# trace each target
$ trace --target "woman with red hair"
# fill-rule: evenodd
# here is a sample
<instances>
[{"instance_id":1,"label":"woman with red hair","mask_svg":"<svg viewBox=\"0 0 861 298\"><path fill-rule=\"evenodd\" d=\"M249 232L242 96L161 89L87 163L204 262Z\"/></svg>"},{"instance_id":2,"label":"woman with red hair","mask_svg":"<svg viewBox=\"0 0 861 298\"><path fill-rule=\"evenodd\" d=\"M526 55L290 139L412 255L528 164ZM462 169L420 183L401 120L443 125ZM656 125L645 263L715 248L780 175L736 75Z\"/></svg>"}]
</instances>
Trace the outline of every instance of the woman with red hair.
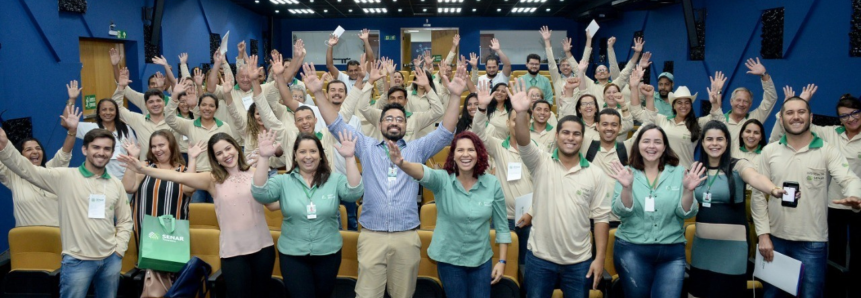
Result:
<instances>
[{"instance_id":1,"label":"woman with red hair","mask_svg":"<svg viewBox=\"0 0 861 298\"><path fill-rule=\"evenodd\" d=\"M507 219L505 199L499 180L493 175L486 172L489 167L487 150L477 135L467 131L456 135L451 144L450 151L443 169L435 170L418 163L412 163L404 160L396 143L387 140L389 155L392 162L435 194L437 209L437 225L428 252L429 257L437 262L439 276L447 297L490 297L491 285L497 283L502 277L505 268L507 247L511 240ZM496 230L496 241L500 247L499 263L491 265L493 253L490 245L489 234L491 216ZM487 282L488 275L492 278L491 282Z\"/></svg>"}]
</instances>

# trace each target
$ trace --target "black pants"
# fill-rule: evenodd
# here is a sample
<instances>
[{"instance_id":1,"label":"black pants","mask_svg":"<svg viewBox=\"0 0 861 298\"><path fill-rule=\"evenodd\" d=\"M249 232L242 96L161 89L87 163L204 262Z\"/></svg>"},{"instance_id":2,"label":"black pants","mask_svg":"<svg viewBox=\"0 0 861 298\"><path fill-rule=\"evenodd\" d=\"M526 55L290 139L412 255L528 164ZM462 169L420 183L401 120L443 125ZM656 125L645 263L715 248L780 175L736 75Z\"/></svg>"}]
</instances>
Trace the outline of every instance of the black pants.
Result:
<instances>
[{"instance_id":1,"label":"black pants","mask_svg":"<svg viewBox=\"0 0 861 298\"><path fill-rule=\"evenodd\" d=\"M861 280L861 215L855 213L851 210L828 208L829 243L828 251L828 259L838 265L847 267L849 272L847 277L849 281L856 281ZM851 285L846 288L850 293L849 297L861 297L861 289ZM856 252L858 255L851 254Z\"/></svg>"},{"instance_id":2,"label":"black pants","mask_svg":"<svg viewBox=\"0 0 861 298\"><path fill-rule=\"evenodd\" d=\"M289 297L308 297L327 298L331 297L334 289L341 261L341 250L333 254L317 256L305 255L307 256L296 256L286 255L279 252L281 270L284 280L284 284Z\"/></svg>"},{"instance_id":3,"label":"black pants","mask_svg":"<svg viewBox=\"0 0 861 298\"><path fill-rule=\"evenodd\" d=\"M221 259L224 280L226 287L227 297L235 298L238 297L262 297L266 296L267 285L271 279L274 264L275 252L273 245L251 254Z\"/></svg>"}]
</instances>

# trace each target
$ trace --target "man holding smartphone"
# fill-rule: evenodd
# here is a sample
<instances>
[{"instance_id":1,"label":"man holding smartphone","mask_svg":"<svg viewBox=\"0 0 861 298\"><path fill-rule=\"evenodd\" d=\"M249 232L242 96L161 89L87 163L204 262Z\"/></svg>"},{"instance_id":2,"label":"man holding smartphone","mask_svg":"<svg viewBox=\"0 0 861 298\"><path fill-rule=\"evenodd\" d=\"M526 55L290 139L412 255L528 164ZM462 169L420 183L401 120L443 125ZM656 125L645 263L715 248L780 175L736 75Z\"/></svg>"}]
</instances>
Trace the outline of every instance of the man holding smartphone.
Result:
<instances>
[{"instance_id":1,"label":"man holding smartphone","mask_svg":"<svg viewBox=\"0 0 861 298\"><path fill-rule=\"evenodd\" d=\"M768 201L756 191L751 203L751 210L759 241L759 251L767 262L772 261L774 250L801 261L804 265L798 297L821 297L824 291L827 257L828 228L827 221L828 208L827 181L832 178L842 186L844 198L833 203L851 206L855 212L861 211L861 180L849 169L847 160L836 147L825 142L810 131L812 116L808 102L799 97L791 97L782 104L781 120L787 134L777 143L771 143L764 148L760 157L759 172L768 177L777 185L783 185L789 195L789 187L795 189L795 195ZM765 297L779 297L783 295L778 288L765 283Z\"/></svg>"}]
</instances>

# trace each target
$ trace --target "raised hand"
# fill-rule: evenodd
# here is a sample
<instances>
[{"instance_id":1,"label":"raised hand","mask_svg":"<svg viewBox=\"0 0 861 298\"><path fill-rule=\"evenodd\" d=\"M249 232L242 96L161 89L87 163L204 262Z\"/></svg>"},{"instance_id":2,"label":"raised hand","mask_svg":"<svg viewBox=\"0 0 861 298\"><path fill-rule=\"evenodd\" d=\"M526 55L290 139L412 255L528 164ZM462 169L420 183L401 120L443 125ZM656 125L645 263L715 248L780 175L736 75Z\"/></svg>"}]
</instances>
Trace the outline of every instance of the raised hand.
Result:
<instances>
[{"instance_id":1,"label":"raised hand","mask_svg":"<svg viewBox=\"0 0 861 298\"><path fill-rule=\"evenodd\" d=\"M155 74L155 79L156 85L158 88L162 88L164 86L165 78L163 74L159 71L158 70Z\"/></svg>"},{"instance_id":2,"label":"raised hand","mask_svg":"<svg viewBox=\"0 0 861 298\"><path fill-rule=\"evenodd\" d=\"M573 96L573 90L574 90L580 86L580 78L578 77L571 77L566 79L565 84L563 87L564 91L567 96Z\"/></svg>"},{"instance_id":3,"label":"raised hand","mask_svg":"<svg viewBox=\"0 0 861 298\"><path fill-rule=\"evenodd\" d=\"M572 47L571 42L571 38L563 38L562 42L562 48L564 52L570 52Z\"/></svg>"},{"instance_id":4,"label":"raised hand","mask_svg":"<svg viewBox=\"0 0 861 298\"><path fill-rule=\"evenodd\" d=\"M430 67L432 71L434 59L432 55L430 50L425 50L423 57L424 58L424 62L426 67Z\"/></svg>"},{"instance_id":5,"label":"raised hand","mask_svg":"<svg viewBox=\"0 0 861 298\"><path fill-rule=\"evenodd\" d=\"M645 42L643 38L639 37L638 37L634 39L634 46L632 46L632 50L633 48L635 52L642 52L644 45Z\"/></svg>"},{"instance_id":6,"label":"raised hand","mask_svg":"<svg viewBox=\"0 0 861 298\"><path fill-rule=\"evenodd\" d=\"M391 161L396 165L401 166L404 161L404 160L403 156L402 156L399 148L396 143L390 140L386 140L386 144L389 150L389 154L388 154Z\"/></svg>"},{"instance_id":7,"label":"raised hand","mask_svg":"<svg viewBox=\"0 0 861 298\"><path fill-rule=\"evenodd\" d=\"M333 34L334 35L330 35L328 42L328 45L332 47L333 47L338 44L339 38L338 36Z\"/></svg>"},{"instance_id":8,"label":"raised hand","mask_svg":"<svg viewBox=\"0 0 861 298\"><path fill-rule=\"evenodd\" d=\"M141 149L138 144L130 139L127 138L123 140L122 146L126 151L129 156L136 158L140 155Z\"/></svg>"},{"instance_id":9,"label":"raised hand","mask_svg":"<svg viewBox=\"0 0 861 298\"><path fill-rule=\"evenodd\" d=\"M386 75L384 73L385 69L383 65L383 61L378 60L374 62L371 62L369 74L369 82L375 82Z\"/></svg>"},{"instance_id":10,"label":"raised hand","mask_svg":"<svg viewBox=\"0 0 861 298\"><path fill-rule=\"evenodd\" d=\"M320 79L325 84L333 80L333 78L330 73L331 72L324 72Z\"/></svg>"},{"instance_id":11,"label":"raised hand","mask_svg":"<svg viewBox=\"0 0 861 298\"><path fill-rule=\"evenodd\" d=\"M455 34L455 35L452 40L453 46L453 47L457 47L459 46L460 38L459 34Z\"/></svg>"},{"instance_id":12,"label":"raised hand","mask_svg":"<svg viewBox=\"0 0 861 298\"><path fill-rule=\"evenodd\" d=\"M493 97L490 92L490 85L489 87L490 81L479 81L478 84L477 96L479 107L487 107L490 103L492 101Z\"/></svg>"},{"instance_id":13,"label":"raised hand","mask_svg":"<svg viewBox=\"0 0 861 298\"><path fill-rule=\"evenodd\" d=\"M757 75L762 76L766 74L766 69L763 64L762 65L758 56L755 61L753 58L750 58L746 61L745 66L750 70L746 73L748 74Z\"/></svg>"},{"instance_id":14,"label":"raised hand","mask_svg":"<svg viewBox=\"0 0 861 298\"><path fill-rule=\"evenodd\" d=\"M78 88L79 85L77 80L71 80L70 83L66 85L67 90L69 97L69 99L76 99L80 95L82 88Z\"/></svg>"},{"instance_id":15,"label":"raised hand","mask_svg":"<svg viewBox=\"0 0 861 298\"><path fill-rule=\"evenodd\" d=\"M539 31L541 35L543 40L548 43L550 42L550 39L552 34L552 30L549 30L548 26L542 26Z\"/></svg>"},{"instance_id":16,"label":"raised hand","mask_svg":"<svg viewBox=\"0 0 861 298\"><path fill-rule=\"evenodd\" d=\"M419 70L418 69L415 73L415 78L414 83L421 87L430 88L429 81L429 80L425 71Z\"/></svg>"},{"instance_id":17,"label":"raised hand","mask_svg":"<svg viewBox=\"0 0 861 298\"><path fill-rule=\"evenodd\" d=\"M340 146L335 146L338 152L342 157L347 158L353 158L355 155L355 150L356 144L358 137L354 135L351 132L344 130L338 132L340 142Z\"/></svg>"},{"instance_id":18,"label":"raised hand","mask_svg":"<svg viewBox=\"0 0 861 298\"><path fill-rule=\"evenodd\" d=\"M111 62L112 65L115 66L119 65L120 62L122 57L121 56L118 51L114 48L112 48L109 50L109 54Z\"/></svg>"},{"instance_id":19,"label":"raised hand","mask_svg":"<svg viewBox=\"0 0 861 298\"><path fill-rule=\"evenodd\" d=\"M727 79L725 75L720 71L716 71L715 75L712 77L710 77L711 87L711 89L718 91L716 92L721 92Z\"/></svg>"},{"instance_id":20,"label":"raised hand","mask_svg":"<svg viewBox=\"0 0 861 298\"><path fill-rule=\"evenodd\" d=\"M471 52L470 55L469 64L471 65L473 69L476 68L479 61L478 55L473 52Z\"/></svg>"},{"instance_id":21,"label":"raised hand","mask_svg":"<svg viewBox=\"0 0 861 298\"><path fill-rule=\"evenodd\" d=\"M707 168L700 162L695 162L691 165L691 169L685 172L683 179L683 184L686 190L694 191L698 185L699 185L709 177L705 175Z\"/></svg>"},{"instance_id":22,"label":"raised hand","mask_svg":"<svg viewBox=\"0 0 861 298\"><path fill-rule=\"evenodd\" d=\"M76 131L78 124L83 113L79 108L72 106L66 105L63 115L60 115L61 121L61 125L69 131Z\"/></svg>"},{"instance_id":23,"label":"raised hand","mask_svg":"<svg viewBox=\"0 0 861 298\"><path fill-rule=\"evenodd\" d=\"M524 78L518 78L508 91L510 101L515 111L519 113L528 111L531 103L531 99L527 96L526 91L527 88L523 79Z\"/></svg>"},{"instance_id":24,"label":"raised hand","mask_svg":"<svg viewBox=\"0 0 861 298\"><path fill-rule=\"evenodd\" d=\"M630 88L636 90L643 77L645 73L645 71L642 66L638 64L634 70L632 71L630 76L629 81Z\"/></svg>"},{"instance_id":25,"label":"raised hand","mask_svg":"<svg viewBox=\"0 0 861 298\"><path fill-rule=\"evenodd\" d=\"M235 84L233 75L228 72L226 72L224 76L221 79L221 84L222 92L226 94L231 94L234 88L234 84ZM226 101L229 102L233 102L231 101Z\"/></svg>"},{"instance_id":26,"label":"raised hand","mask_svg":"<svg viewBox=\"0 0 861 298\"><path fill-rule=\"evenodd\" d=\"M422 62L423 58L422 55L420 55L415 59L413 59L413 65L414 71L418 71L421 67L420 66Z\"/></svg>"},{"instance_id":27,"label":"raised hand","mask_svg":"<svg viewBox=\"0 0 861 298\"><path fill-rule=\"evenodd\" d=\"M181 53L178 57L180 61L181 64L187 64L188 56L188 54L186 53Z\"/></svg>"},{"instance_id":28,"label":"raised hand","mask_svg":"<svg viewBox=\"0 0 861 298\"><path fill-rule=\"evenodd\" d=\"M808 84L808 85L804 87L799 97L809 102L812 97L816 92L818 88L818 86L814 84Z\"/></svg>"},{"instance_id":29,"label":"raised hand","mask_svg":"<svg viewBox=\"0 0 861 298\"><path fill-rule=\"evenodd\" d=\"M237 44L237 47L238 53L240 57L244 57L246 53L246 44L244 40Z\"/></svg>"},{"instance_id":30,"label":"raised hand","mask_svg":"<svg viewBox=\"0 0 861 298\"><path fill-rule=\"evenodd\" d=\"M720 106L722 98L721 97L721 93L718 89L714 89L706 87L709 95L709 100L713 107L716 106Z\"/></svg>"},{"instance_id":31,"label":"raised hand","mask_svg":"<svg viewBox=\"0 0 861 298\"><path fill-rule=\"evenodd\" d=\"M306 50L304 46L304 42L302 39L298 39L294 45L293 48L293 56L294 60L301 58L304 58L306 54Z\"/></svg>"},{"instance_id":32,"label":"raised hand","mask_svg":"<svg viewBox=\"0 0 861 298\"><path fill-rule=\"evenodd\" d=\"M619 182L623 187L628 188L632 187L633 179L633 173L630 168L625 167L618 161L612 161L610 167L611 165L611 173L608 173L609 176Z\"/></svg>"},{"instance_id":33,"label":"raised hand","mask_svg":"<svg viewBox=\"0 0 861 298\"><path fill-rule=\"evenodd\" d=\"M645 84L639 86L639 90L647 99L655 97L654 96L654 90L655 90L653 85Z\"/></svg>"},{"instance_id":34,"label":"raised hand","mask_svg":"<svg viewBox=\"0 0 861 298\"><path fill-rule=\"evenodd\" d=\"M581 59L577 67L580 73L585 73L585 71L588 67L589 63L588 58L587 60L584 56L584 59Z\"/></svg>"},{"instance_id":35,"label":"raised hand","mask_svg":"<svg viewBox=\"0 0 861 298\"><path fill-rule=\"evenodd\" d=\"M593 37L593 36L588 29L585 29L584 31L585 33L586 38L587 36L587 41L591 41ZM587 47L591 46L587 44Z\"/></svg>"},{"instance_id":36,"label":"raised hand","mask_svg":"<svg viewBox=\"0 0 861 298\"><path fill-rule=\"evenodd\" d=\"M787 85L783 87L784 95L784 101L788 100L790 98L794 97L796 93L795 92L791 86Z\"/></svg>"},{"instance_id":37,"label":"raised hand","mask_svg":"<svg viewBox=\"0 0 861 298\"><path fill-rule=\"evenodd\" d=\"M369 36L369 30L367 29L362 29L362 30L358 35L361 40L366 41L368 40Z\"/></svg>"},{"instance_id":38,"label":"raised hand","mask_svg":"<svg viewBox=\"0 0 861 298\"><path fill-rule=\"evenodd\" d=\"M123 88L127 86L133 81L129 79L129 71L127 67L122 67L121 69L120 67L119 75L117 83L118 86L123 87Z\"/></svg>"},{"instance_id":39,"label":"raised hand","mask_svg":"<svg viewBox=\"0 0 861 298\"><path fill-rule=\"evenodd\" d=\"M137 173L141 173L142 169L146 164L142 161L138 161L138 155L134 156L129 155L125 154L120 154L117 159L123 164L125 168L133 172Z\"/></svg>"},{"instance_id":40,"label":"raised hand","mask_svg":"<svg viewBox=\"0 0 861 298\"><path fill-rule=\"evenodd\" d=\"M200 140L202 141L199 141L195 144L191 145L191 143L188 147L187 152L189 158L191 159L195 159L201 154L207 150L207 148L206 141Z\"/></svg>"},{"instance_id":41,"label":"raised hand","mask_svg":"<svg viewBox=\"0 0 861 298\"><path fill-rule=\"evenodd\" d=\"M389 74L393 74L396 70L396 68L393 60L389 58L386 57L385 64L386 72Z\"/></svg>"},{"instance_id":42,"label":"raised hand","mask_svg":"<svg viewBox=\"0 0 861 298\"><path fill-rule=\"evenodd\" d=\"M246 60L248 60L246 66L240 71L244 71L251 81L255 81L258 79L259 75L259 69L257 65L258 60L258 56L256 55L252 55Z\"/></svg>"},{"instance_id":43,"label":"raised hand","mask_svg":"<svg viewBox=\"0 0 861 298\"><path fill-rule=\"evenodd\" d=\"M608 48L612 48L614 45L616 41L616 38L613 36L612 36L608 39L607 44Z\"/></svg>"},{"instance_id":44,"label":"raised hand","mask_svg":"<svg viewBox=\"0 0 861 298\"><path fill-rule=\"evenodd\" d=\"M280 146L275 140L276 137L275 130L265 130L267 131L258 134L258 153L261 158L268 158L274 156L278 147Z\"/></svg>"},{"instance_id":45,"label":"raised hand","mask_svg":"<svg viewBox=\"0 0 861 298\"><path fill-rule=\"evenodd\" d=\"M168 63L164 56L157 56L152 58L152 63L159 65L166 66L168 65Z\"/></svg>"},{"instance_id":46,"label":"raised hand","mask_svg":"<svg viewBox=\"0 0 861 298\"><path fill-rule=\"evenodd\" d=\"M309 91L313 93L317 92L322 91L322 83L317 76L315 68L313 63L305 63L303 66L303 70L302 77L305 84Z\"/></svg>"},{"instance_id":47,"label":"raised hand","mask_svg":"<svg viewBox=\"0 0 861 298\"><path fill-rule=\"evenodd\" d=\"M493 38L490 43L490 50L495 51L493 52L498 52L500 49L501 48L498 39L494 38Z\"/></svg>"},{"instance_id":48,"label":"raised hand","mask_svg":"<svg viewBox=\"0 0 861 298\"><path fill-rule=\"evenodd\" d=\"M180 80L174 87L171 94L175 96L170 97L173 100L178 100L179 96L178 95L184 92L186 92L190 91L191 87L187 84L187 79L185 78L180 78Z\"/></svg>"},{"instance_id":49,"label":"raised hand","mask_svg":"<svg viewBox=\"0 0 861 298\"><path fill-rule=\"evenodd\" d=\"M452 95L460 95L463 91L466 85L467 75L466 67L467 66L463 65L458 66L454 77L448 85L447 87ZM447 72L441 72L442 80L447 81L449 80Z\"/></svg>"},{"instance_id":50,"label":"raised hand","mask_svg":"<svg viewBox=\"0 0 861 298\"><path fill-rule=\"evenodd\" d=\"M0 129L0 149L4 149L8 144L9 140L7 135L3 129L1 127Z\"/></svg>"},{"instance_id":51,"label":"raised hand","mask_svg":"<svg viewBox=\"0 0 861 298\"><path fill-rule=\"evenodd\" d=\"M274 54L270 62L271 66L272 64L272 69L273 73L279 76L283 73L285 68L284 67L283 60L280 54Z\"/></svg>"},{"instance_id":52,"label":"raised hand","mask_svg":"<svg viewBox=\"0 0 861 298\"><path fill-rule=\"evenodd\" d=\"M223 61L223 56L220 51L221 50L216 50L213 55L213 64L216 65L220 65ZM217 68L212 68L215 69L216 69L217 72Z\"/></svg>"},{"instance_id":53,"label":"raised hand","mask_svg":"<svg viewBox=\"0 0 861 298\"><path fill-rule=\"evenodd\" d=\"M643 53L640 59L639 66L640 64L643 68L647 68L650 66L651 62L650 60L652 55L651 52L647 52Z\"/></svg>"}]
</instances>

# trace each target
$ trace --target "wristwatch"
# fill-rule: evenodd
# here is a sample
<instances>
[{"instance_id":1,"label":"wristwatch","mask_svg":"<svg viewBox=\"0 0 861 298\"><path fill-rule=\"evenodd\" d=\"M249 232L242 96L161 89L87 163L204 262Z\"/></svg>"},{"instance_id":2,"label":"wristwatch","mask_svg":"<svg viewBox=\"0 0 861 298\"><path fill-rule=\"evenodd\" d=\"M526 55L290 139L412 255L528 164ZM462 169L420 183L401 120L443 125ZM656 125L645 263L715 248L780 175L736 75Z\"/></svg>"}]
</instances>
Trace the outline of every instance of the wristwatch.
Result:
<instances>
[{"instance_id":1,"label":"wristwatch","mask_svg":"<svg viewBox=\"0 0 861 298\"><path fill-rule=\"evenodd\" d=\"M505 261L507 260L503 260L501 259L497 262L504 264L508 263Z\"/></svg>"}]
</instances>

